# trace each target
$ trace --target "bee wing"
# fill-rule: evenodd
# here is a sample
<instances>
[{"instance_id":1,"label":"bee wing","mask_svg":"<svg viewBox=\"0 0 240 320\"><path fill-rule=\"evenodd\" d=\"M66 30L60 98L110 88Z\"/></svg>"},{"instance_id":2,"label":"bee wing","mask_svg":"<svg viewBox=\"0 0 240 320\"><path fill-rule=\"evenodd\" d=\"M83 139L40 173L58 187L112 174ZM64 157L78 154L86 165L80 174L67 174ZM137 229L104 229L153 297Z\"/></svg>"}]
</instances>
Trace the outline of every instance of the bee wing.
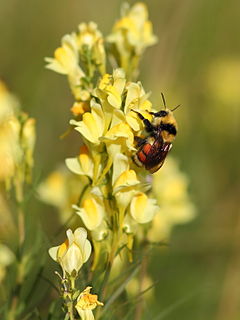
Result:
<instances>
[{"instance_id":1,"label":"bee wing","mask_svg":"<svg viewBox=\"0 0 240 320\"><path fill-rule=\"evenodd\" d=\"M150 151L147 156L147 158L145 162L145 168L151 172L149 173L153 173L155 172L161 168L164 162L167 155L171 148L172 144L170 143L162 142L162 140L158 139L156 139L156 140L153 144Z\"/></svg>"}]
</instances>

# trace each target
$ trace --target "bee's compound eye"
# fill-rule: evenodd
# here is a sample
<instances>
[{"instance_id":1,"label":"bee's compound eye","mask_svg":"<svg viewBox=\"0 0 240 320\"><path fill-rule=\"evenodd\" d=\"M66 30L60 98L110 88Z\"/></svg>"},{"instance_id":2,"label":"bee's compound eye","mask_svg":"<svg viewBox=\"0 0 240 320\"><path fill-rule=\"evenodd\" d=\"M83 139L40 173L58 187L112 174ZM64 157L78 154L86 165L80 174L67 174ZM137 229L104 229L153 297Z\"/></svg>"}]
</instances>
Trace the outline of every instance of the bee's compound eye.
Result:
<instances>
[{"instance_id":1,"label":"bee's compound eye","mask_svg":"<svg viewBox=\"0 0 240 320\"><path fill-rule=\"evenodd\" d=\"M157 116L160 117L164 117L168 115L168 112L164 110L161 110L159 111Z\"/></svg>"}]
</instances>

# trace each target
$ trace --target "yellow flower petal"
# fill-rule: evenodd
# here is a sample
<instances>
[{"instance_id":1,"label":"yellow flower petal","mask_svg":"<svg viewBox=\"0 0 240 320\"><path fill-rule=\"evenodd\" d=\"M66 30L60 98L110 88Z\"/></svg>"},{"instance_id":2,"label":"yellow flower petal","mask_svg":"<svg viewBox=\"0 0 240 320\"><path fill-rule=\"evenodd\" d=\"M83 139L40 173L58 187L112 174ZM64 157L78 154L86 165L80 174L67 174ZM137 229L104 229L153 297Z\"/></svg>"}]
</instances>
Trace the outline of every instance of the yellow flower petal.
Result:
<instances>
[{"instance_id":1,"label":"yellow flower petal","mask_svg":"<svg viewBox=\"0 0 240 320\"><path fill-rule=\"evenodd\" d=\"M104 116L103 111L101 105L95 103L92 99L91 104L91 113L89 112L84 113L82 121L78 121L72 120L69 123L76 126L75 129L76 130L82 134L84 138L85 138L89 141L97 145L100 144L99 138L103 135L104 129Z\"/></svg>"},{"instance_id":2,"label":"yellow flower petal","mask_svg":"<svg viewBox=\"0 0 240 320\"><path fill-rule=\"evenodd\" d=\"M130 205L130 212L133 218L139 223L145 223L150 222L153 218L155 214L158 209L158 207L155 199L151 199L146 196L147 195L139 191L133 198Z\"/></svg>"},{"instance_id":3,"label":"yellow flower petal","mask_svg":"<svg viewBox=\"0 0 240 320\"><path fill-rule=\"evenodd\" d=\"M82 219L85 225L89 230L93 230L100 226L102 222L105 212L104 204L102 199L100 197L94 196L90 196L84 200L82 206L82 207L73 206L76 210L76 212Z\"/></svg>"},{"instance_id":4,"label":"yellow flower petal","mask_svg":"<svg viewBox=\"0 0 240 320\"><path fill-rule=\"evenodd\" d=\"M65 160L66 164L70 171L71 171L74 173L81 175L85 175L91 178L93 178L93 170L94 166L92 157L89 154L89 152L86 146L85 145L80 148L80 155L76 158L68 158Z\"/></svg>"},{"instance_id":5,"label":"yellow flower petal","mask_svg":"<svg viewBox=\"0 0 240 320\"><path fill-rule=\"evenodd\" d=\"M117 192L124 188L129 187L135 186L141 182L137 179L136 172L133 170L126 170L121 174L115 182L113 188L115 194Z\"/></svg>"},{"instance_id":6,"label":"yellow flower petal","mask_svg":"<svg viewBox=\"0 0 240 320\"><path fill-rule=\"evenodd\" d=\"M83 228L77 228L74 233L69 228L67 231L67 238L64 243L59 246L55 247L49 249L49 253L52 258L60 264L63 270L64 276L65 276L66 271L70 276L74 270L75 271L78 272L82 266L88 259L91 253L91 245L87 237L87 231Z\"/></svg>"}]
</instances>

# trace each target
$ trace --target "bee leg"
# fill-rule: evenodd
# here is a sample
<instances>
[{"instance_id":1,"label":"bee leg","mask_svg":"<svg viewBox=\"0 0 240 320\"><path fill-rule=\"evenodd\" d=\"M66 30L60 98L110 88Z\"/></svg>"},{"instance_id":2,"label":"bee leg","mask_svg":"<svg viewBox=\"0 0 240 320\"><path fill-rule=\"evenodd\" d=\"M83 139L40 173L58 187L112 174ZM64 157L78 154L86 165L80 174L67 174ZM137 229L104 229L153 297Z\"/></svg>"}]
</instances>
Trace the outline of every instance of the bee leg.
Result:
<instances>
[{"instance_id":1,"label":"bee leg","mask_svg":"<svg viewBox=\"0 0 240 320\"><path fill-rule=\"evenodd\" d=\"M137 113L138 117L142 120L145 126L147 132L151 132L154 131L154 127L148 119L144 118L144 116L140 113L139 112L132 109L130 110L132 111L136 113Z\"/></svg>"},{"instance_id":2,"label":"bee leg","mask_svg":"<svg viewBox=\"0 0 240 320\"><path fill-rule=\"evenodd\" d=\"M146 143L146 139L142 138L138 136L134 136L134 141L136 142L136 146L139 148L140 147Z\"/></svg>"},{"instance_id":3,"label":"bee leg","mask_svg":"<svg viewBox=\"0 0 240 320\"><path fill-rule=\"evenodd\" d=\"M159 112L153 112L147 111L148 113L155 116L156 117L160 116L159 115Z\"/></svg>"}]
</instances>

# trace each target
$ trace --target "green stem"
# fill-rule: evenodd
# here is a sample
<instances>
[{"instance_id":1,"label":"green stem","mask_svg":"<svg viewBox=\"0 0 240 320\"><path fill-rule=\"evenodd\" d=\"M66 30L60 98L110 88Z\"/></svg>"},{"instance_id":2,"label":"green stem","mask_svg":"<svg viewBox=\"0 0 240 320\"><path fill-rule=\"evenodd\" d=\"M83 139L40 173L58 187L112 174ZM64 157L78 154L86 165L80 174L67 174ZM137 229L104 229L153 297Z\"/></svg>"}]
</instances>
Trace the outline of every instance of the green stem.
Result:
<instances>
[{"instance_id":1,"label":"green stem","mask_svg":"<svg viewBox=\"0 0 240 320\"><path fill-rule=\"evenodd\" d=\"M19 296L21 288L24 278L24 267L22 253L22 249L25 237L25 217L23 209L23 198L24 200L23 191L23 185L22 181L20 177L18 177L15 187L16 189L17 214L17 223L19 242L19 261L17 265L17 270L16 285L15 290L11 298L11 303L8 314L6 319L9 320L14 320L16 317L17 310L19 301Z\"/></svg>"},{"instance_id":2,"label":"green stem","mask_svg":"<svg viewBox=\"0 0 240 320\"><path fill-rule=\"evenodd\" d=\"M140 297L137 303L136 307L134 320L141 320L144 311L143 296L141 296L141 292L145 291L144 290L143 286L145 275L146 277L147 270L147 266L148 262L146 252L146 247L144 246L143 250L143 254L141 266L139 277L139 295Z\"/></svg>"},{"instance_id":3,"label":"green stem","mask_svg":"<svg viewBox=\"0 0 240 320\"><path fill-rule=\"evenodd\" d=\"M118 246L118 235L115 230L113 238L112 249L109 255L105 272L104 276L100 290L99 299L100 301L104 301L104 300L106 293L107 286L109 279L112 267L117 250ZM96 314L96 319L99 319L101 310L102 309L98 308Z\"/></svg>"},{"instance_id":4,"label":"green stem","mask_svg":"<svg viewBox=\"0 0 240 320\"><path fill-rule=\"evenodd\" d=\"M68 315L70 320L75 320L74 313L74 301L73 296L75 292L75 282L76 278L75 277L71 277L69 278L70 284L70 291L67 295L67 299L68 299L67 303L66 303L68 311L67 313Z\"/></svg>"},{"instance_id":5,"label":"green stem","mask_svg":"<svg viewBox=\"0 0 240 320\"><path fill-rule=\"evenodd\" d=\"M19 243L19 247L21 247L24 241L25 237L25 219L23 209L23 198L24 200L23 191L23 184L21 179L19 178L16 184L16 192L17 210L17 221L18 225Z\"/></svg>"}]
</instances>

